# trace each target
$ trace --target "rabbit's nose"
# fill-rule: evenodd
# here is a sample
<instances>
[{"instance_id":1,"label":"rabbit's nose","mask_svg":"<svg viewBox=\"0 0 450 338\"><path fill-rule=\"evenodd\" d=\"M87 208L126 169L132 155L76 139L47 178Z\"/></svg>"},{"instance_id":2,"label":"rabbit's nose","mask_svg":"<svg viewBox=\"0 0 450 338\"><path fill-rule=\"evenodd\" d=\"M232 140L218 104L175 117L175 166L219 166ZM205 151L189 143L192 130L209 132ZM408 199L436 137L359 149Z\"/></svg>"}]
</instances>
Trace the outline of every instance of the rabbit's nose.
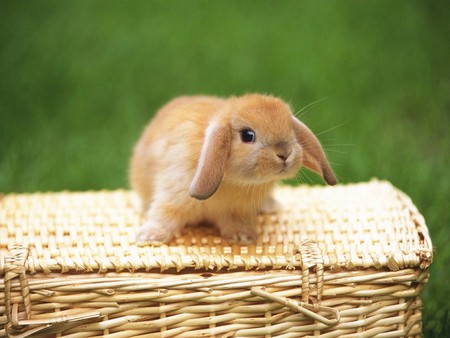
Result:
<instances>
[{"instance_id":1,"label":"rabbit's nose","mask_svg":"<svg viewBox=\"0 0 450 338\"><path fill-rule=\"evenodd\" d=\"M286 161L291 153L292 153L292 147L286 142L280 142L275 146L275 150L277 157L281 159L282 161Z\"/></svg>"},{"instance_id":2,"label":"rabbit's nose","mask_svg":"<svg viewBox=\"0 0 450 338\"><path fill-rule=\"evenodd\" d=\"M281 159L282 161L286 161L287 160L287 156L282 154L277 154L277 157Z\"/></svg>"}]
</instances>

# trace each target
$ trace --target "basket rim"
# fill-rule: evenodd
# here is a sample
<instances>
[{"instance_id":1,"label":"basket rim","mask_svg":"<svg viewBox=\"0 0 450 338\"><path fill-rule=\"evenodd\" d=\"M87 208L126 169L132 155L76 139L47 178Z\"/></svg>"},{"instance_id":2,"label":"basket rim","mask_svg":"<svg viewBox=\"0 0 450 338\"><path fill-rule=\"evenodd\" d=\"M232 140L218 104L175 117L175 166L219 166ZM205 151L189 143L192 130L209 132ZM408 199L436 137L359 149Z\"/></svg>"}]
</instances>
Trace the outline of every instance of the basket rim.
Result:
<instances>
[{"instance_id":1,"label":"basket rim","mask_svg":"<svg viewBox=\"0 0 450 338\"><path fill-rule=\"evenodd\" d=\"M77 251L76 246L72 247L47 241L47 247L37 240L24 240L27 234L15 238L13 243L4 240L13 237L16 224L4 223L10 222L5 201L19 198L26 202L49 198L66 198L73 201L87 197L100 200L110 198L116 202L123 198L129 201L135 198L134 193L128 190L111 190L80 192L60 192L17 194L13 193L0 196L0 273L4 273L6 268L6 258L11 256L14 249L19 247L27 251L27 259L22 263L28 273L43 273L58 272L64 273L95 272L104 273L114 271L164 271L169 270L179 272L183 270L232 270L313 269L320 265L325 269L335 270L382 269L394 271L407 268L427 269L433 260L432 243L423 217L412 202L411 198L388 182L374 179L368 182L338 185L338 190L353 192L367 189L379 193L378 200L387 196L396 203L395 213L403 212L401 222L407 222L408 227L397 229L399 236L404 236L405 245L377 243L377 250L365 247L363 243L356 242L355 247L348 251L339 252L337 244L334 251L329 249L331 246L317 238L303 237L300 241L270 245L230 245L204 246L201 242L196 245L187 246L174 243L170 245L154 246L138 245L134 243L121 248L120 243L109 251L98 248L99 252L88 245ZM297 194L310 194L313 202L335 194L335 187L311 186L294 187L280 186L275 191L280 195L286 195L288 199ZM122 240L133 225L128 225L123 229L119 229ZM40 230L42 234L52 236L51 230ZM301 253L305 245L309 245L311 250ZM318 211L329 212L328 205ZM92 230L94 235L98 227ZM401 232L410 231L407 235ZM285 215L277 215L280 219Z\"/></svg>"}]
</instances>

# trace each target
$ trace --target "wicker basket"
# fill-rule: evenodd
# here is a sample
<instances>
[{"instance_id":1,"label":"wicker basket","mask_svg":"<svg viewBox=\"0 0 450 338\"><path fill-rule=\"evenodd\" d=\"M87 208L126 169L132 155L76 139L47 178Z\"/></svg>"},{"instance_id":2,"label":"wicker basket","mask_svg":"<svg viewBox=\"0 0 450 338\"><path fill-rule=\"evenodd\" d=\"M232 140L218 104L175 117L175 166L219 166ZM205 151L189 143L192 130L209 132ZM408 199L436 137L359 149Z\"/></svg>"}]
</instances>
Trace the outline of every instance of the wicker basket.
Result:
<instances>
[{"instance_id":1,"label":"wicker basket","mask_svg":"<svg viewBox=\"0 0 450 338\"><path fill-rule=\"evenodd\" d=\"M141 220L136 210L136 196L130 191L119 191L10 194L0 197L0 271L3 277L0 284L0 336L23 337L262 337L415 337L421 335L421 292L428 279L427 269L432 261L432 246L424 220L407 196L387 183L374 180L368 183L327 187L280 187L275 192L283 208L278 214L265 214L258 217L258 239L254 246L228 245L211 226L188 227L167 246L157 247L135 245L135 231Z\"/></svg>"}]
</instances>

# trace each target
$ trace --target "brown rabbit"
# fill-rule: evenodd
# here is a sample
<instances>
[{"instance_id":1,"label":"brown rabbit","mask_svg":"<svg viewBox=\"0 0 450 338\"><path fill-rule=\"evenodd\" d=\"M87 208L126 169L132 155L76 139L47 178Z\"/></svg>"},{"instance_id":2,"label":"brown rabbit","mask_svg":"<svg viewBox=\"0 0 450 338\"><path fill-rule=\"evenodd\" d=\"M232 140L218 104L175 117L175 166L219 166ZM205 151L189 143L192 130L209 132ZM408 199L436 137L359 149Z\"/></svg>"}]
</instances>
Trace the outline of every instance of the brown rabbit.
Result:
<instances>
[{"instance_id":1,"label":"brown rabbit","mask_svg":"<svg viewBox=\"0 0 450 338\"><path fill-rule=\"evenodd\" d=\"M317 138L304 124L294 117L288 105L279 98L256 94L251 94L227 99L203 96L176 98L161 109L146 129L135 147L130 170L132 187L140 197L145 218L144 224L138 230L137 241L158 243L170 241L176 232L186 225L206 221L217 225L223 237L233 242L252 242L255 238L255 221L257 213L274 202L270 195L277 180L293 177L303 165L320 174L329 185L336 185L336 179Z\"/></svg>"}]
</instances>

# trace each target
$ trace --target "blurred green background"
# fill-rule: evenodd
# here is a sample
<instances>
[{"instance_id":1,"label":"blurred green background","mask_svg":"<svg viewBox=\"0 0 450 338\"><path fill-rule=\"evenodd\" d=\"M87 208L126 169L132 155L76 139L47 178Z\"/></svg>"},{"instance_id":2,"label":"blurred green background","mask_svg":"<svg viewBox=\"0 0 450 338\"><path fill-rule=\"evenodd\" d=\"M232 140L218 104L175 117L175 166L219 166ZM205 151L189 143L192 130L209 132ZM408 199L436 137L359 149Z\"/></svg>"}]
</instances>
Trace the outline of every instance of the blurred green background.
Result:
<instances>
[{"instance_id":1,"label":"blurred green background","mask_svg":"<svg viewBox=\"0 0 450 338\"><path fill-rule=\"evenodd\" d=\"M377 177L388 180L411 196L427 221L436 250L430 281L424 295L424 329L426 337L449 336L450 188L450 6L448 1L319 1L171 1L0 1L0 192L20 192L128 188L127 168L132 146L146 123L158 107L177 95L198 93L225 96L250 92L272 93L285 99L297 110L319 100L302 118L321 139L341 182L365 181ZM309 173L305 183L319 183L316 176Z\"/></svg>"}]
</instances>

